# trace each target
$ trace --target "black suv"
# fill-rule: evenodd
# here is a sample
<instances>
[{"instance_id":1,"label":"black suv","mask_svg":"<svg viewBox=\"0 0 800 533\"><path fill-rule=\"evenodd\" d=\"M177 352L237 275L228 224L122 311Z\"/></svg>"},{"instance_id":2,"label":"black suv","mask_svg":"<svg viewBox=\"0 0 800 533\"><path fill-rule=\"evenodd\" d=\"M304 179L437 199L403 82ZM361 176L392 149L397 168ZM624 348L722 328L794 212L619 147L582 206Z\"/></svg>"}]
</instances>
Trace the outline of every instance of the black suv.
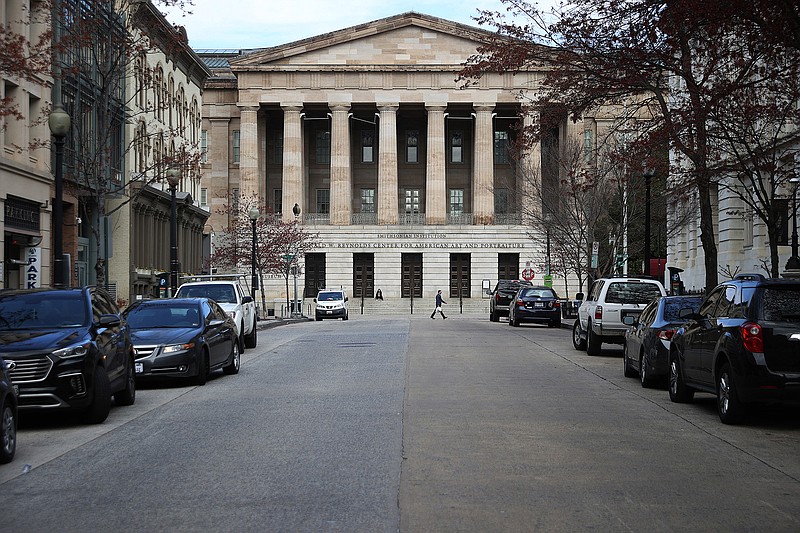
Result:
<instances>
[{"instance_id":1,"label":"black suv","mask_svg":"<svg viewBox=\"0 0 800 533\"><path fill-rule=\"evenodd\" d=\"M530 282L517 280L499 280L491 294L490 305L490 321L494 322L498 322L501 316L509 317L509 307L510 303L515 297L518 290L522 287L528 287L533 285Z\"/></svg>"},{"instance_id":2,"label":"black suv","mask_svg":"<svg viewBox=\"0 0 800 533\"><path fill-rule=\"evenodd\" d=\"M12 462L16 451L17 435L17 391L10 381L8 370L8 365L0 355L0 464Z\"/></svg>"},{"instance_id":3,"label":"black suv","mask_svg":"<svg viewBox=\"0 0 800 533\"><path fill-rule=\"evenodd\" d=\"M19 388L19 410L66 410L82 412L85 423L101 423L108 417L112 394L117 405L132 405L135 399L134 355L128 327L112 299L104 290L94 287L67 289L0 289L0 353L9 365L11 382Z\"/></svg>"},{"instance_id":4,"label":"black suv","mask_svg":"<svg viewBox=\"0 0 800 533\"><path fill-rule=\"evenodd\" d=\"M673 336L670 349L669 380L669 395L672 402L690 402L696 391L716 394L718 414L723 423L733 424L741 421L748 404L773 402L800 403L800 280L766 278L757 274L745 274L721 284L711 291L701 304L698 313L682 310L681 315L688 320Z\"/></svg>"}]
</instances>

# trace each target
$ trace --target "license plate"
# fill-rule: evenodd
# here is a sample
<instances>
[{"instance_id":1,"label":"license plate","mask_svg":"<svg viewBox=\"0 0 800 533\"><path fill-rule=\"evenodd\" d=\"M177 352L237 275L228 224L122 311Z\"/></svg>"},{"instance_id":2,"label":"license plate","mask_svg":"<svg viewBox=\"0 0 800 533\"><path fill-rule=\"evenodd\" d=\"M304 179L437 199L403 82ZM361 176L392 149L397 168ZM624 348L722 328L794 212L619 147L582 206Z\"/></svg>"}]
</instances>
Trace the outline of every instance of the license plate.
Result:
<instances>
[{"instance_id":1,"label":"license plate","mask_svg":"<svg viewBox=\"0 0 800 533\"><path fill-rule=\"evenodd\" d=\"M332 310L327 310L326 313L328 314L332 314Z\"/></svg>"},{"instance_id":2,"label":"license plate","mask_svg":"<svg viewBox=\"0 0 800 533\"><path fill-rule=\"evenodd\" d=\"M543 308L545 306L544 302L535 302L534 305L534 307L539 308Z\"/></svg>"},{"instance_id":3,"label":"license plate","mask_svg":"<svg viewBox=\"0 0 800 533\"><path fill-rule=\"evenodd\" d=\"M143 373L143 364L141 363L135 363L135 373Z\"/></svg>"}]
</instances>

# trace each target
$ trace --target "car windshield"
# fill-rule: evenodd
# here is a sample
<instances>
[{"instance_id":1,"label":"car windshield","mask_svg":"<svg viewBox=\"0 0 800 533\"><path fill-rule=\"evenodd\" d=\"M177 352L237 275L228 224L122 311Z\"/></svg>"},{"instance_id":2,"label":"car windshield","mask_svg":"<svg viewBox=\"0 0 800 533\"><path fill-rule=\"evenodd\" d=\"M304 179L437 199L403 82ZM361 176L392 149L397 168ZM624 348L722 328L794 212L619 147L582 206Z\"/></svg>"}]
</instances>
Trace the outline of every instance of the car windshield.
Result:
<instances>
[{"instance_id":1,"label":"car windshield","mask_svg":"<svg viewBox=\"0 0 800 533\"><path fill-rule=\"evenodd\" d=\"M195 297L208 298L220 303L236 303L236 297L234 289L232 285L210 284L208 285L187 285L180 288L176 296L182 298L191 298Z\"/></svg>"},{"instance_id":2,"label":"car windshield","mask_svg":"<svg viewBox=\"0 0 800 533\"><path fill-rule=\"evenodd\" d=\"M42 329L65 328L87 326L89 321L83 293L75 291L67 291L63 292L54 291L48 292L15 293L0 297L0 330Z\"/></svg>"},{"instance_id":3,"label":"car windshield","mask_svg":"<svg viewBox=\"0 0 800 533\"><path fill-rule=\"evenodd\" d=\"M342 293L338 292L320 292L317 298L318 301L338 301L343 300Z\"/></svg>"},{"instance_id":4,"label":"car windshield","mask_svg":"<svg viewBox=\"0 0 800 533\"><path fill-rule=\"evenodd\" d=\"M523 289L520 294L522 298L548 298L552 299L557 297L553 290L549 289Z\"/></svg>"},{"instance_id":5,"label":"car windshield","mask_svg":"<svg viewBox=\"0 0 800 533\"><path fill-rule=\"evenodd\" d=\"M761 300L761 318L766 321L783 322L792 322L796 323L800 322L800 290L796 288L766 288L763 293Z\"/></svg>"},{"instance_id":6,"label":"car windshield","mask_svg":"<svg viewBox=\"0 0 800 533\"><path fill-rule=\"evenodd\" d=\"M657 285L653 283L631 282L615 282L611 283L607 291L606 300L607 303L633 304L644 304L649 302L653 299L662 295Z\"/></svg>"},{"instance_id":7,"label":"car windshield","mask_svg":"<svg viewBox=\"0 0 800 533\"><path fill-rule=\"evenodd\" d=\"M519 290L519 288L530 284L526 282L516 281L499 281L496 290L499 291L501 290L506 291L515 291Z\"/></svg>"},{"instance_id":8,"label":"car windshield","mask_svg":"<svg viewBox=\"0 0 800 533\"><path fill-rule=\"evenodd\" d=\"M198 327L200 324L200 313L197 307L193 306L169 306L161 304L157 305L141 305L131 308L126 314L126 318L129 325L132 329L175 328Z\"/></svg>"},{"instance_id":9,"label":"car windshield","mask_svg":"<svg viewBox=\"0 0 800 533\"><path fill-rule=\"evenodd\" d=\"M684 319L679 316L680 310L688 307L692 312L697 313L702 302L702 297L675 297L666 300L664 308L664 320L671 322L682 322Z\"/></svg>"}]
</instances>

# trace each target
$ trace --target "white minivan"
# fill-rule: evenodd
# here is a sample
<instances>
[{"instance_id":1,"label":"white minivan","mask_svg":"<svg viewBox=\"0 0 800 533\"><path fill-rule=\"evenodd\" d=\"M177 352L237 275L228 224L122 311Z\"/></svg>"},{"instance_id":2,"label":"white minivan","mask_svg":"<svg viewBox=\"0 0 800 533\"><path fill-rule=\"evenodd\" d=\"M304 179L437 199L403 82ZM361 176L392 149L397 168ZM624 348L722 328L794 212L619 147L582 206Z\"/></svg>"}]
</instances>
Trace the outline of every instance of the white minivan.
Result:
<instances>
[{"instance_id":1,"label":"white minivan","mask_svg":"<svg viewBox=\"0 0 800 533\"><path fill-rule=\"evenodd\" d=\"M345 290L341 289L323 289L318 292L317 297L313 300L316 304L315 313L315 320L320 321L326 318L340 318L343 320L348 320L348 298Z\"/></svg>"}]
</instances>

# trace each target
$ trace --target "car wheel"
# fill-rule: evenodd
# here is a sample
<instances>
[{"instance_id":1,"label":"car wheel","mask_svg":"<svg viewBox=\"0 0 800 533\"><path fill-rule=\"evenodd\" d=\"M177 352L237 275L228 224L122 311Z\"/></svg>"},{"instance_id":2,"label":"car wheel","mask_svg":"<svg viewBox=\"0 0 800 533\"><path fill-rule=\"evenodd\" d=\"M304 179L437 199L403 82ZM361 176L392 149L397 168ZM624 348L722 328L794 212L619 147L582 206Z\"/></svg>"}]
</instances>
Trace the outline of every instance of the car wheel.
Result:
<instances>
[{"instance_id":1,"label":"car wheel","mask_svg":"<svg viewBox=\"0 0 800 533\"><path fill-rule=\"evenodd\" d=\"M574 348L581 351L586 349L586 340L581 337L581 332L580 323L577 318L573 326L573 330L572 339Z\"/></svg>"},{"instance_id":2,"label":"car wheel","mask_svg":"<svg viewBox=\"0 0 800 533\"><path fill-rule=\"evenodd\" d=\"M694 395L694 391L687 387L684 382L681 373L680 363L676 353L670 352L669 377L669 394L671 402L680 403L686 403L692 401Z\"/></svg>"},{"instance_id":3,"label":"car wheel","mask_svg":"<svg viewBox=\"0 0 800 533\"><path fill-rule=\"evenodd\" d=\"M129 406L134 404L136 396L135 371L134 360L132 355L129 359L127 371L125 388L115 393L114 398L115 404L121 406Z\"/></svg>"},{"instance_id":4,"label":"car wheel","mask_svg":"<svg viewBox=\"0 0 800 533\"><path fill-rule=\"evenodd\" d=\"M206 350L203 351L197 362L197 374L194 378L194 384L198 386L202 386L206 384L208 377L208 354Z\"/></svg>"},{"instance_id":5,"label":"car wheel","mask_svg":"<svg viewBox=\"0 0 800 533\"><path fill-rule=\"evenodd\" d=\"M717 379L717 404L719 417L722 422L726 424L737 424L741 422L746 411L746 407L739 399L729 364L725 363L720 370Z\"/></svg>"},{"instance_id":6,"label":"car wheel","mask_svg":"<svg viewBox=\"0 0 800 533\"><path fill-rule=\"evenodd\" d=\"M254 322L252 330L249 334L244 337L244 346L247 348L255 348L257 345L257 328Z\"/></svg>"},{"instance_id":7,"label":"car wheel","mask_svg":"<svg viewBox=\"0 0 800 533\"><path fill-rule=\"evenodd\" d=\"M91 404L86 410L83 415L84 422L91 424L98 424L104 422L110 411L111 399L109 379L105 367L97 366L95 370L93 392L93 399Z\"/></svg>"},{"instance_id":8,"label":"car wheel","mask_svg":"<svg viewBox=\"0 0 800 533\"><path fill-rule=\"evenodd\" d=\"M230 358L230 363L223 367L223 372L227 375L231 375L238 374L240 366L241 353L236 342L232 342L232 348Z\"/></svg>"},{"instance_id":9,"label":"car wheel","mask_svg":"<svg viewBox=\"0 0 800 533\"><path fill-rule=\"evenodd\" d=\"M623 345L623 371L624 377L630 378L636 376L636 374L630 366L628 346L627 343Z\"/></svg>"},{"instance_id":10,"label":"car wheel","mask_svg":"<svg viewBox=\"0 0 800 533\"><path fill-rule=\"evenodd\" d=\"M319 316L315 316L316 321L322 321L322 317Z\"/></svg>"},{"instance_id":11,"label":"car wheel","mask_svg":"<svg viewBox=\"0 0 800 533\"><path fill-rule=\"evenodd\" d=\"M17 439L17 421L14 409L7 401L4 405L0 420L0 464L8 463L12 461L15 455Z\"/></svg>"},{"instance_id":12,"label":"car wheel","mask_svg":"<svg viewBox=\"0 0 800 533\"><path fill-rule=\"evenodd\" d=\"M588 322L587 333L586 350L588 355L600 355L602 342L602 338L599 336L593 333L592 326L591 322Z\"/></svg>"},{"instance_id":13,"label":"car wheel","mask_svg":"<svg viewBox=\"0 0 800 533\"><path fill-rule=\"evenodd\" d=\"M641 384L643 388L650 388L654 387L656 383L647 371L647 363L645 358L644 353L641 353L639 361L639 375Z\"/></svg>"}]
</instances>

